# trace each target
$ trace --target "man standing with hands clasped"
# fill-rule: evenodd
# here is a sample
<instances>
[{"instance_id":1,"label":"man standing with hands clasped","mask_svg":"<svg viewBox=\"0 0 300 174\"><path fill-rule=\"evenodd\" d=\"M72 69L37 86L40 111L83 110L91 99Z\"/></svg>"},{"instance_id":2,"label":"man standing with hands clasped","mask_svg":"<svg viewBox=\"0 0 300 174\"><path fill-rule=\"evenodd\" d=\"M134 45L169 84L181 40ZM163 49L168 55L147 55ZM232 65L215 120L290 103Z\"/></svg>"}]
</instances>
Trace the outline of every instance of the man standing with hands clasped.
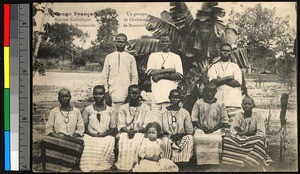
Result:
<instances>
[{"instance_id":1,"label":"man standing with hands clasped","mask_svg":"<svg viewBox=\"0 0 300 174\"><path fill-rule=\"evenodd\" d=\"M232 49L231 45L227 43L223 43L225 44L221 44L220 50L221 50L220 54L221 58L220 61L219 61L211 66L208 71L208 75L209 81L215 81L213 82L217 84L217 91L216 96L217 100L224 102L226 109L228 113L229 121L229 125L232 121L232 117L234 117L237 113L241 112L242 91L241 92L242 77L242 73L238 65L237 64L230 61L230 57Z\"/></svg>"},{"instance_id":2,"label":"man standing with hands clasped","mask_svg":"<svg viewBox=\"0 0 300 174\"><path fill-rule=\"evenodd\" d=\"M155 112L159 112L163 108L167 107L169 102L168 96L171 90L177 88L177 81L182 79L183 73L181 60L180 56L174 53L170 52L170 48L171 42L170 36L167 34L162 34L160 38L160 43L163 51L152 53L148 60L147 69L146 73L151 77L152 102L151 110Z\"/></svg>"},{"instance_id":3,"label":"man standing with hands clasped","mask_svg":"<svg viewBox=\"0 0 300 174\"><path fill-rule=\"evenodd\" d=\"M120 33L115 37L116 47L116 51L106 56L104 64L102 73L103 77L103 83L105 87L112 99L112 107L117 111L124 101L127 95L127 90L130 85L134 84L138 84L138 75L136 63L135 58L130 54L125 51L125 47L127 43L127 37L124 33Z\"/></svg>"}]
</instances>

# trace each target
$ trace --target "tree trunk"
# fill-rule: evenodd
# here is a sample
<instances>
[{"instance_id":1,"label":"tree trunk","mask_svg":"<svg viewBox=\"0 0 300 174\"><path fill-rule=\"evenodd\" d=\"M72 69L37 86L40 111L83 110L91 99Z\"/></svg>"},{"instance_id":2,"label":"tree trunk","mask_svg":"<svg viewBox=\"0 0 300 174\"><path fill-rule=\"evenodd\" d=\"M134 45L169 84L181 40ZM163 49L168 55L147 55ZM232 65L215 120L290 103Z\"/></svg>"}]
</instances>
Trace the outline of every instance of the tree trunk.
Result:
<instances>
[{"instance_id":1,"label":"tree trunk","mask_svg":"<svg viewBox=\"0 0 300 174\"><path fill-rule=\"evenodd\" d=\"M33 61L32 59L33 66L36 61L40 45L42 40L42 36L40 35L38 35L37 43L36 44L33 55ZM42 32L43 30L43 26L45 19L46 14L48 11L48 3L46 3L45 6L44 12L41 20L41 24L40 27L39 32Z\"/></svg>"},{"instance_id":2,"label":"tree trunk","mask_svg":"<svg viewBox=\"0 0 300 174\"><path fill-rule=\"evenodd\" d=\"M283 93L281 99L281 108L280 115L281 127L280 144L280 163L283 167L284 166L285 160L286 138L286 113L288 101L289 95L285 93Z\"/></svg>"},{"instance_id":3,"label":"tree trunk","mask_svg":"<svg viewBox=\"0 0 300 174\"><path fill-rule=\"evenodd\" d=\"M73 53L73 49L72 47L72 53L71 60L72 64L74 60L73 55L74 57Z\"/></svg>"},{"instance_id":4,"label":"tree trunk","mask_svg":"<svg viewBox=\"0 0 300 174\"><path fill-rule=\"evenodd\" d=\"M272 116L271 113L271 104L272 100L270 100L269 107L269 113L267 121L266 132L269 133L270 131L270 121Z\"/></svg>"},{"instance_id":5,"label":"tree trunk","mask_svg":"<svg viewBox=\"0 0 300 174\"><path fill-rule=\"evenodd\" d=\"M248 69L248 74L251 75L252 75L252 71L253 63L250 63Z\"/></svg>"}]
</instances>

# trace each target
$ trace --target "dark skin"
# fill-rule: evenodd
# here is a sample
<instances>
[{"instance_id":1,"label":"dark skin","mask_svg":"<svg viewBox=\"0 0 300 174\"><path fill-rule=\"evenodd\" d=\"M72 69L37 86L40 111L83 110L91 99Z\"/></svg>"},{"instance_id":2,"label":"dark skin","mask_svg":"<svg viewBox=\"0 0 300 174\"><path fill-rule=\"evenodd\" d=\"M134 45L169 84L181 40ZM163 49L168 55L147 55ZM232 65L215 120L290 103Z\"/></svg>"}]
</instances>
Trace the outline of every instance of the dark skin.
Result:
<instances>
[{"instance_id":1,"label":"dark skin","mask_svg":"<svg viewBox=\"0 0 300 174\"><path fill-rule=\"evenodd\" d=\"M224 77L220 77L216 79L214 79L216 84L218 85L216 86L220 86L225 84L231 87L240 87L241 85L238 81L234 79L234 76L226 76ZM221 61L224 62L228 62L230 59L231 51L232 51L230 46L225 45L221 47L221 53L220 51Z\"/></svg>"},{"instance_id":2,"label":"dark skin","mask_svg":"<svg viewBox=\"0 0 300 174\"><path fill-rule=\"evenodd\" d=\"M141 96L141 91L140 89L135 87L131 87L131 89L130 87L128 92L129 100L129 105L135 107L141 106L140 98Z\"/></svg>"},{"instance_id":3,"label":"dark skin","mask_svg":"<svg viewBox=\"0 0 300 174\"><path fill-rule=\"evenodd\" d=\"M128 92L129 102L129 106L137 107L141 105L140 99L141 91L139 88L134 87L130 87ZM128 134L128 138L130 139L134 137L135 133L139 132L143 133L145 132L145 128L144 128L139 125L137 125L137 130L129 129L126 127L122 127L120 130L120 132L126 132Z\"/></svg>"},{"instance_id":4,"label":"dark skin","mask_svg":"<svg viewBox=\"0 0 300 174\"><path fill-rule=\"evenodd\" d=\"M177 91L171 91L169 97L169 98L171 105L166 107L167 110L175 111L179 111L180 107L179 104L181 100L181 97L179 92ZM172 141L176 141L180 140L183 136L188 135L188 133L177 133L175 134L170 136L170 138Z\"/></svg>"},{"instance_id":5,"label":"dark skin","mask_svg":"<svg viewBox=\"0 0 300 174\"><path fill-rule=\"evenodd\" d=\"M67 89L63 89L59 91L58 96L58 100L60 103L60 110L62 111L66 111L68 112L72 110L73 109L71 105L70 106L71 95L69 90ZM63 133L58 133L53 132L49 133L49 136L51 136L59 138L76 138L81 137L81 135L77 133L75 133L71 136L67 135Z\"/></svg>"},{"instance_id":6,"label":"dark skin","mask_svg":"<svg viewBox=\"0 0 300 174\"><path fill-rule=\"evenodd\" d=\"M104 104L105 90L104 88L94 88L93 91L93 96L95 103L93 106L95 110L97 110L99 112L106 110L107 107L105 103ZM86 122L85 127L86 133L94 137L104 137L109 135L113 136L117 133L117 129L116 128L112 128L103 133L97 132L99 133L92 133L88 131L88 125Z\"/></svg>"},{"instance_id":7,"label":"dark skin","mask_svg":"<svg viewBox=\"0 0 300 174\"><path fill-rule=\"evenodd\" d=\"M180 93L177 91L171 91L169 96L170 104L171 102L170 106L165 107L168 109L166 110L178 111L180 108L179 103L180 105L181 98Z\"/></svg>"},{"instance_id":8,"label":"dark skin","mask_svg":"<svg viewBox=\"0 0 300 174\"><path fill-rule=\"evenodd\" d=\"M242 103L242 105L244 112L244 116L249 118L250 117L252 116L252 109L255 107L253 99L249 98L245 98ZM239 127L235 127L233 128L237 131L237 135L242 136L252 136L256 134L257 130L244 131Z\"/></svg>"},{"instance_id":9,"label":"dark skin","mask_svg":"<svg viewBox=\"0 0 300 174\"><path fill-rule=\"evenodd\" d=\"M223 128L225 124L224 123L220 123L211 129L210 129L205 126L200 124L199 121L196 121L192 122L194 127L196 127L202 130L205 134L209 134L214 132L219 129ZM217 87L209 88L206 87L204 90L204 101L206 100L211 101L215 99L215 95L217 91L216 88Z\"/></svg>"},{"instance_id":10,"label":"dark skin","mask_svg":"<svg viewBox=\"0 0 300 174\"><path fill-rule=\"evenodd\" d=\"M116 48L118 52L124 52L125 51L125 47L127 44L127 38L123 36L117 36L115 41L116 43Z\"/></svg>"},{"instance_id":11,"label":"dark skin","mask_svg":"<svg viewBox=\"0 0 300 174\"><path fill-rule=\"evenodd\" d=\"M120 35L121 36L117 36L115 40L116 46L117 51L120 52L124 52L125 50L126 45L128 44L127 39L127 37ZM105 94L109 96L109 92L108 92Z\"/></svg>"},{"instance_id":12,"label":"dark skin","mask_svg":"<svg viewBox=\"0 0 300 174\"><path fill-rule=\"evenodd\" d=\"M152 76L152 80L155 82L157 82L162 79L171 80L181 80L182 77L176 72L174 68L168 68L164 69L153 69L149 74L149 76ZM165 53L171 52L170 51L170 47L171 43L170 38L169 36L163 36L165 37L161 37L160 42L162 48L162 52Z\"/></svg>"}]
</instances>

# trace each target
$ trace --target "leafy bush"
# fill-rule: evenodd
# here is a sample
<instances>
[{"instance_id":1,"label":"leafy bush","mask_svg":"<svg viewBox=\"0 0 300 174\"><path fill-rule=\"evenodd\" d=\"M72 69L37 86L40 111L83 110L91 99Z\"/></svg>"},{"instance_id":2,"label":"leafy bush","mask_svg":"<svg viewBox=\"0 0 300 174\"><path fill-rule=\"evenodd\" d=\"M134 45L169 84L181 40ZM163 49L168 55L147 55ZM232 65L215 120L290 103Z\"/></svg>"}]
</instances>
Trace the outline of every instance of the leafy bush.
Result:
<instances>
[{"instance_id":1,"label":"leafy bush","mask_svg":"<svg viewBox=\"0 0 300 174\"><path fill-rule=\"evenodd\" d=\"M86 59L82 56L75 56L73 62L71 63L77 66L82 67L86 65Z\"/></svg>"}]
</instances>

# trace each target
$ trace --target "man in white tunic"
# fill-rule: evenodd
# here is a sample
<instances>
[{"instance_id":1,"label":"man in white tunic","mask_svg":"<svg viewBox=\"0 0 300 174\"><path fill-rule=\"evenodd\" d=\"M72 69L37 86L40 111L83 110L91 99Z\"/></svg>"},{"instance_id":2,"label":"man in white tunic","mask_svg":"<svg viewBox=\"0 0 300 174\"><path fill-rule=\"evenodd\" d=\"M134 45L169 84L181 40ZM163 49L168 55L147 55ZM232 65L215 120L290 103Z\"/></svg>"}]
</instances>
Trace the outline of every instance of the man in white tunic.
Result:
<instances>
[{"instance_id":1,"label":"man in white tunic","mask_svg":"<svg viewBox=\"0 0 300 174\"><path fill-rule=\"evenodd\" d=\"M168 99L169 94L172 89L176 89L178 84L178 80L181 80L183 75L182 64L180 56L174 53L170 52L170 48L171 42L169 34L163 34L160 38L160 43L162 47L162 52L156 52L151 54L148 60L147 69L147 73L151 78L152 102L151 108L152 112L159 112L163 108L169 105L169 97Z\"/></svg>"},{"instance_id":2,"label":"man in white tunic","mask_svg":"<svg viewBox=\"0 0 300 174\"><path fill-rule=\"evenodd\" d=\"M124 101L127 95L127 91L128 87L132 84L138 84L138 75L136 63L135 59L132 55L125 51L125 47L127 43L127 35L121 33L116 36L116 46L117 50L114 52L106 56L104 64L102 73L103 79L103 83L105 87L112 99L112 107L117 111Z\"/></svg>"},{"instance_id":3,"label":"man in white tunic","mask_svg":"<svg viewBox=\"0 0 300 174\"><path fill-rule=\"evenodd\" d=\"M225 43L221 45L221 50L220 55L221 57L220 61L219 61L211 66L208 71L208 75L209 81L213 81L217 84L218 88L217 89L216 98L220 101L224 102L225 105L228 113L229 119L230 124L232 121L231 117L232 117L241 111L242 91L241 92L242 77L242 73L239 67L236 63L230 62L230 56L232 49L231 45L227 43Z\"/></svg>"}]
</instances>

